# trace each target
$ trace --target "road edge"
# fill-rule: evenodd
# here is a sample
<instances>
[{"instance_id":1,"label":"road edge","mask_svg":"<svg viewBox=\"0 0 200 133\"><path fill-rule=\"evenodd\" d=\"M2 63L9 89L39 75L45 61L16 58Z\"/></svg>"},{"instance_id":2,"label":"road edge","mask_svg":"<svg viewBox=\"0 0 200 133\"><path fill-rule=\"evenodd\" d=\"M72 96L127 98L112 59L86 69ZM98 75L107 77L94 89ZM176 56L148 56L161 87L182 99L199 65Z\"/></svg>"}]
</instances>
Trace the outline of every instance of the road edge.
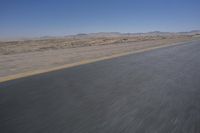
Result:
<instances>
[{"instance_id":1,"label":"road edge","mask_svg":"<svg viewBox=\"0 0 200 133\"><path fill-rule=\"evenodd\" d=\"M0 83L1 83L13 80L27 77L40 74L50 72L59 70L73 67L82 65L96 62L106 60L115 58L128 55L133 54L140 53L153 50L157 49L162 48L178 45L188 43L186 42L191 42L191 39L190 41L180 42L170 44L166 45L157 46L144 49L128 52L120 53L121 54L116 54L109 56L99 58L95 59L91 59L85 60L79 62L68 64L67 64L60 66L56 67L43 70L37 70L26 72L21 73L7 76L0 77Z\"/></svg>"}]
</instances>

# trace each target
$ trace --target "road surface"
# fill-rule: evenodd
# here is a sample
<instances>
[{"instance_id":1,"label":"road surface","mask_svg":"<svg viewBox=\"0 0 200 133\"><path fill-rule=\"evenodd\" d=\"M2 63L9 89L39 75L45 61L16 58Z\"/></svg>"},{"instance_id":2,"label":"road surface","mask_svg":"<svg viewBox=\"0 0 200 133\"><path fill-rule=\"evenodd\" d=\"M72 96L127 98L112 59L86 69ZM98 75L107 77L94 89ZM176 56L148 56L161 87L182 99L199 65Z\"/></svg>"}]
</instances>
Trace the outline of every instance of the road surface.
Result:
<instances>
[{"instance_id":1,"label":"road surface","mask_svg":"<svg viewBox=\"0 0 200 133\"><path fill-rule=\"evenodd\" d=\"M200 133L200 41L194 41L194 42L163 48L141 53L134 54L117 58L79 66L24 78L2 83L0 83L0 132L3 133Z\"/></svg>"}]
</instances>

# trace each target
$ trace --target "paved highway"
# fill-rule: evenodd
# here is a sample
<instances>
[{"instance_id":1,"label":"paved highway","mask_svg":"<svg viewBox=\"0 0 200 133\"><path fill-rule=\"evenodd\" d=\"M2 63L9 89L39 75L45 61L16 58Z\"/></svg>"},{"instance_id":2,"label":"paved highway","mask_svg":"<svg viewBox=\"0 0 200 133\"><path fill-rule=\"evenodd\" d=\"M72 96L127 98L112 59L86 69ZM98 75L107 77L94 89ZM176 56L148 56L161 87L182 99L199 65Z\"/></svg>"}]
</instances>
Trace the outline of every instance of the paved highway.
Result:
<instances>
[{"instance_id":1,"label":"paved highway","mask_svg":"<svg viewBox=\"0 0 200 133\"><path fill-rule=\"evenodd\" d=\"M24 78L2 83L0 83L0 132L3 133L200 133L200 41L193 42L150 51L121 57L61 70Z\"/></svg>"}]
</instances>

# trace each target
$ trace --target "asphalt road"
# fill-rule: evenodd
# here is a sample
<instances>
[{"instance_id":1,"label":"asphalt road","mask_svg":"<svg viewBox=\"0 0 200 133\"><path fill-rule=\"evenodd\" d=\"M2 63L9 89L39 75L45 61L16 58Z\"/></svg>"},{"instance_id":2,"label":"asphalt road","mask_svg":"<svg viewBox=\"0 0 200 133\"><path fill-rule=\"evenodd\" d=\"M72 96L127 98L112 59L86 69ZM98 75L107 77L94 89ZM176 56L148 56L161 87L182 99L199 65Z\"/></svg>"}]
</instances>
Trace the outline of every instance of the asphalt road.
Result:
<instances>
[{"instance_id":1,"label":"asphalt road","mask_svg":"<svg viewBox=\"0 0 200 133\"><path fill-rule=\"evenodd\" d=\"M0 133L200 133L200 41L158 49L142 53L134 54L117 58L79 66L29 77L6 82L0 84Z\"/></svg>"}]
</instances>

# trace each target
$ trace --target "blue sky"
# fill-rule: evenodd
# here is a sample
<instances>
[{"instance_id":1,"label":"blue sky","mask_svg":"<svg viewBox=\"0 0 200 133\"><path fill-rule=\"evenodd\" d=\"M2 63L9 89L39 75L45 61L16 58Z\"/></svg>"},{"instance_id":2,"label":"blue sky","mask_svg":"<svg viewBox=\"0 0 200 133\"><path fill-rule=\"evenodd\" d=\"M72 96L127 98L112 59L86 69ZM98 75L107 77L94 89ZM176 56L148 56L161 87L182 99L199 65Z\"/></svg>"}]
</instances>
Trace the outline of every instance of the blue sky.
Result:
<instances>
[{"instance_id":1,"label":"blue sky","mask_svg":"<svg viewBox=\"0 0 200 133\"><path fill-rule=\"evenodd\" d=\"M160 31L186 31L191 30L200 29L200 0L0 0L0 38L15 38L26 37L51 36L56 36L74 34L80 33L103 32L137 32Z\"/></svg>"}]
</instances>

